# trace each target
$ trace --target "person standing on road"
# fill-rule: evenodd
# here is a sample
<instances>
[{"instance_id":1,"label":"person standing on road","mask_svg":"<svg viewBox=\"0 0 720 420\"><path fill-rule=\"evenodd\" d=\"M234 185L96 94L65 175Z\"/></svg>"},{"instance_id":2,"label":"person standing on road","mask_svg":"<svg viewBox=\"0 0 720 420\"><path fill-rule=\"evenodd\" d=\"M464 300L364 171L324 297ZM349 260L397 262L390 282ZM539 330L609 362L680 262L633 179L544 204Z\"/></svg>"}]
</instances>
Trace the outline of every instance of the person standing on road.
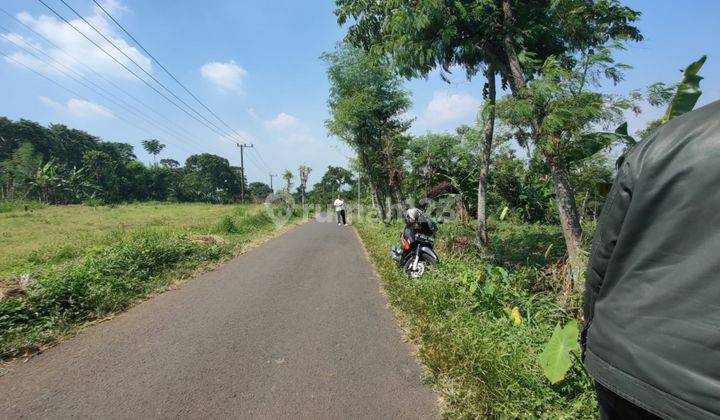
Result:
<instances>
[{"instance_id":1,"label":"person standing on road","mask_svg":"<svg viewBox=\"0 0 720 420\"><path fill-rule=\"evenodd\" d=\"M584 364L595 381L601 419L645 419L649 418L720 419L720 254L720 164L720 100L671 120L636 145L618 161L618 174L597 225L587 270L584 300L584 327L581 334Z\"/></svg>"},{"instance_id":2,"label":"person standing on road","mask_svg":"<svg viewBox=\"0 0 720 420\"><path fill-rule=\"evenodd\" d=\"M344 200L341 199L339 194L334 202L334 206L336 211L338 223L338 226L344 225L346 226L347 225L346 220L345 208L345 204Z\"/></svg>"}]
</instances>

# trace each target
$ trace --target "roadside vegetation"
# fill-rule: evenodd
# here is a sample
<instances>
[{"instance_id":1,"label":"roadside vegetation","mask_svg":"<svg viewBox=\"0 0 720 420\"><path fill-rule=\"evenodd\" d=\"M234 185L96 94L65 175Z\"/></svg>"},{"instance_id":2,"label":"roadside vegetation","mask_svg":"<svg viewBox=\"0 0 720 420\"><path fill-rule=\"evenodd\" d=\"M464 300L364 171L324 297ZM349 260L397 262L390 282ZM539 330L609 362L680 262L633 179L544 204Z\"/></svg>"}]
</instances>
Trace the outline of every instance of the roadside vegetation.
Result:
<instances>
[{"instance_id":1,"label":"roadside vegetation","mask_svg":"<svg viewBox=\"0 0 720 420\"><path fill-rule=\"evenodd\" d=\"M347 36L326 55L329 88L327 131L356 151L355 165L368 188L362 199L375 209L377 223L366 221L356 226L384 283L388 298L402 318L409 338L419 345L419 356L446 403L445 414L461 418L594 418L597 413L591 383L580 361L579 331L586 262L596 224L624 155L662 124L693 109L701 94L699 72L707 59L704 55L689 63L671 63L672 69L687 66L680 80L662 81L618 93L616 87L633 68L615 60L617 52L644 39L637 26L642 14L618 0L569 0L522 2L514 0L470 1L396 0L384 3L371 0L335 0L335 13ZM411 97L403 80L436 75L449 82L452 73L464 73L467 79L482 78L482 103L475 122L444 133L411 134ZM418 280L403 279L388 252L402 228L397 221L409 206L420 207L435 220L448 215L454 221L441 227L438 248L441 262L437 269ZM626 116L641 113L649 107L665 107L664 116L629 134Z\"/></svg>"},{"instance_id":2,"label":"roadside vegetation","mask_svg":"<svg viewBox=\"0 0 720 420\"><path fill-rule=\"evenodd\" d=\"M90 207L81 205L63 206L40 206L30 203L5 204L0 215L0 228L3 238L3 246L0 250L0 360L29 354L77 330L85 324L120 312L139 300L166 289L175 282L227 259L273 234L278 228L263 206L251 205L172 204L150 203Z\"/></svg>"},{"instance_id":3,"label":"roadside vegetation","mask_svg":"<svg viewBox=\"0 0 720 420\"><path fill-rule=\"evenodd\" d=\"M492 223L493 258L485 255L475 245L463 246L458 239L474 234L474 226L457 223L444 224L440 229L438 247L441 253L441 266L419 279L403 278L402 273L389 257L390 246L397 242L401 224L395 223L388 225L367 222L355 224L381 280L388 299L398 315L407 338L418 346L418 357L429 373L429 379L442 397L444 414L453 418L593 418L597 410L591 383L579 364L574 364L564 381L555 385L549 384L538 361L555 326L577 317L580 309L578 301L564 302L558 300L562 277L551 268L561 255L551 250L564 241L558 227L538 224Z\"/></svg>"}]
</instances>

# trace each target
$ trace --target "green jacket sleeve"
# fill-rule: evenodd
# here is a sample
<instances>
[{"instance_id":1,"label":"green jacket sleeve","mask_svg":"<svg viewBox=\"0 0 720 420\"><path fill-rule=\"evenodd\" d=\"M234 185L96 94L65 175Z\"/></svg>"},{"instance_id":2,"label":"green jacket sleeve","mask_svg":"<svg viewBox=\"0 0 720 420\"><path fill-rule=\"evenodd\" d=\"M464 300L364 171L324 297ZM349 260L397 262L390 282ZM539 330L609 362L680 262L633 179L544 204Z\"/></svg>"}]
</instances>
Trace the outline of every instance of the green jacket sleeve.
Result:
<instances>
[{"instance_id":1,"label":"green jacket sleeve","mask_svg":"<svg viewBox=\"0 0 720 420\"><path fill-rule=\"evenodd\" d=\"M618 174L607 198L606 203L599 218L594 237L585 278L584 313L585 326L581 339L581 343L584 349L585 339L585 334L593 317L595 301L601 289L619 236L632 198L632 179L631 172L628 162L620 161Z\"/></svg>"}]
</instances>

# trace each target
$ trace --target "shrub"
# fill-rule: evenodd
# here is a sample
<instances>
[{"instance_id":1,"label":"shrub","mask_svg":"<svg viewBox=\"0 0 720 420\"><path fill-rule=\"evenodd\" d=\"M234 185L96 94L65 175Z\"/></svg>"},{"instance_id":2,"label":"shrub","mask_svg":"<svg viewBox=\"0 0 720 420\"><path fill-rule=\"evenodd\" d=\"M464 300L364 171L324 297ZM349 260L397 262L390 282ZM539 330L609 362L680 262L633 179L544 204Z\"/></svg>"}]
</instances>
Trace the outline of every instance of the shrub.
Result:
<instances>
[{"instance_id":1,"label":"shrub","mask_svg":"<svg viewBox=\"0 0 720 420\"><path fill-rule=\"evenodd\" d=\"M388 256L388 247L395 239L399 227L362 222L357 228L382 280L389 301L402 318L408 337L419 345L419 357L428 370L431 380L446 401L445 416L461 418L594 418L596 410L592 386L579 370L572 370L566 379L552 386L543 375L538 359L556 324L567 320L566 310L555 303L557 296L550 292L536 293L531 290L541 269L531 265L504 261L496 256L494 260L484 259L475 252L466 252L453 256L441 256L441 265L419 280L406 280ZM541 249L541 256L533 255L527 261L541 261L545 238L554 238L555 231L532 225L526 227L514 225L511 232L494 232L493 243L504 247L501 237L509 236L516 240L522 237L521 230L527 229L530 237L543 243L525 243L525 249ZM446 224L441 227L439 237L462 234L465 227ZM512 251L506 247L504 256Z\"/></svg>"},{"instance_id":2,"label":"shrub","mask_svg":"<svg viewBox=\"0 0 720 420\"><path fill-rule=\"evenodd\" d=\"M220 234L231 234L238 233L238 227L233 217L229 215L225 215L219 220L212 230L213 233Z\"/></svg>"},{"instance_id":3,"label":"shrub","mask_svg":"<svg viewBox=\"0 0 720 420\"><path fill-rule=\"evenodd\" d=\"M56 333L68 329L73 325L102 317L127 308L133 301L169 284L173 278L171 274L174 269L192 269L204 262L215 261L231 252L227 246L192 242L182 235L174 235L167 232L141 231L129 235L103 250L96 250L72 264L46 273L22 296L0 303L0 358L17 355L31 343L50 339Z\"/></svg>"}]
</instances>

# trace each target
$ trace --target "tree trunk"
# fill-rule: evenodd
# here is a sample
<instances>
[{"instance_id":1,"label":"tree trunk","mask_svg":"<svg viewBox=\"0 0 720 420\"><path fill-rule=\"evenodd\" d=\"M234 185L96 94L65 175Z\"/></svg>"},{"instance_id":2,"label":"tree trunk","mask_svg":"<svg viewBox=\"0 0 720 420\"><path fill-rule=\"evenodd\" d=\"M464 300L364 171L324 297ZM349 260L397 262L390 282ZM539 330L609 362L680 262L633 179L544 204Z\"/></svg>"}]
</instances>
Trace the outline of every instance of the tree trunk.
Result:
<instances>
[{"instance_id":1,"label":"tree trunk","mask_svg":"<svg viewBox=\"0 0 720 420\"><path fill-rule=\"evenodd\" d=\"M570 181L568 171L563 167L559 166L557 162L550 162L554 188L563 235L566 243L572 284L572 287L569 287L565 290L579 289L582 285L579 280L583 264L581 247L582 229L581 227L574 194Z\"/></svg>"},{"instance_id":2,"label":"tree trunk","mask_svg":"<svg viewBox=\"0 0 720 420\"><path fill-rule=\"evenodd\" d=\"M589 201L590 193L591 192L587 191L584 196L583 200L579 214L579 220L581 224L584 220L587 212L587 208Z\"/></svg>"},{"instance_id":3,"label":"tree trunk","mask_svg":"<svg viewBox=\"0 0 720 420\"><path fill-rule=\"evenodd\" d=\"M483 134L483 141L481 155L481 163L480 174L478 184L477 218L478 230L478 238L483 246L489 246L489 239L487 223L487 185L494 133L496 90L496 73L493 66L489 66L486 72L486 76L488 85L485 105L488 111Z\"/></svg>"},{"instance_id":4,"label":"tree trunk","mask_svg":"<svg viewBox=\"0 0 720 420\"><path fill-rule=\"evenodd\" d=\"M386 213L383 201L379 190L375 181L371 180L370 182L371 186L373 199L374 203L377 213L378 218L382 221L386 221Z\"/></svg>"},{"instance_id":5,"label":"tree trunk","mask_svg":"<svg viewBox=\"0 0 720 420\"><path fill-rule=\"evenodd\" d=\"M525 77L513 44L511 29L513 25L513 17L511 0L502 0L504 34L503 39L503 48L504 48L507 60L509 74L507 79L510 83L512 92L516 94L526 86Z\"/></svg>"}]
</instances>

